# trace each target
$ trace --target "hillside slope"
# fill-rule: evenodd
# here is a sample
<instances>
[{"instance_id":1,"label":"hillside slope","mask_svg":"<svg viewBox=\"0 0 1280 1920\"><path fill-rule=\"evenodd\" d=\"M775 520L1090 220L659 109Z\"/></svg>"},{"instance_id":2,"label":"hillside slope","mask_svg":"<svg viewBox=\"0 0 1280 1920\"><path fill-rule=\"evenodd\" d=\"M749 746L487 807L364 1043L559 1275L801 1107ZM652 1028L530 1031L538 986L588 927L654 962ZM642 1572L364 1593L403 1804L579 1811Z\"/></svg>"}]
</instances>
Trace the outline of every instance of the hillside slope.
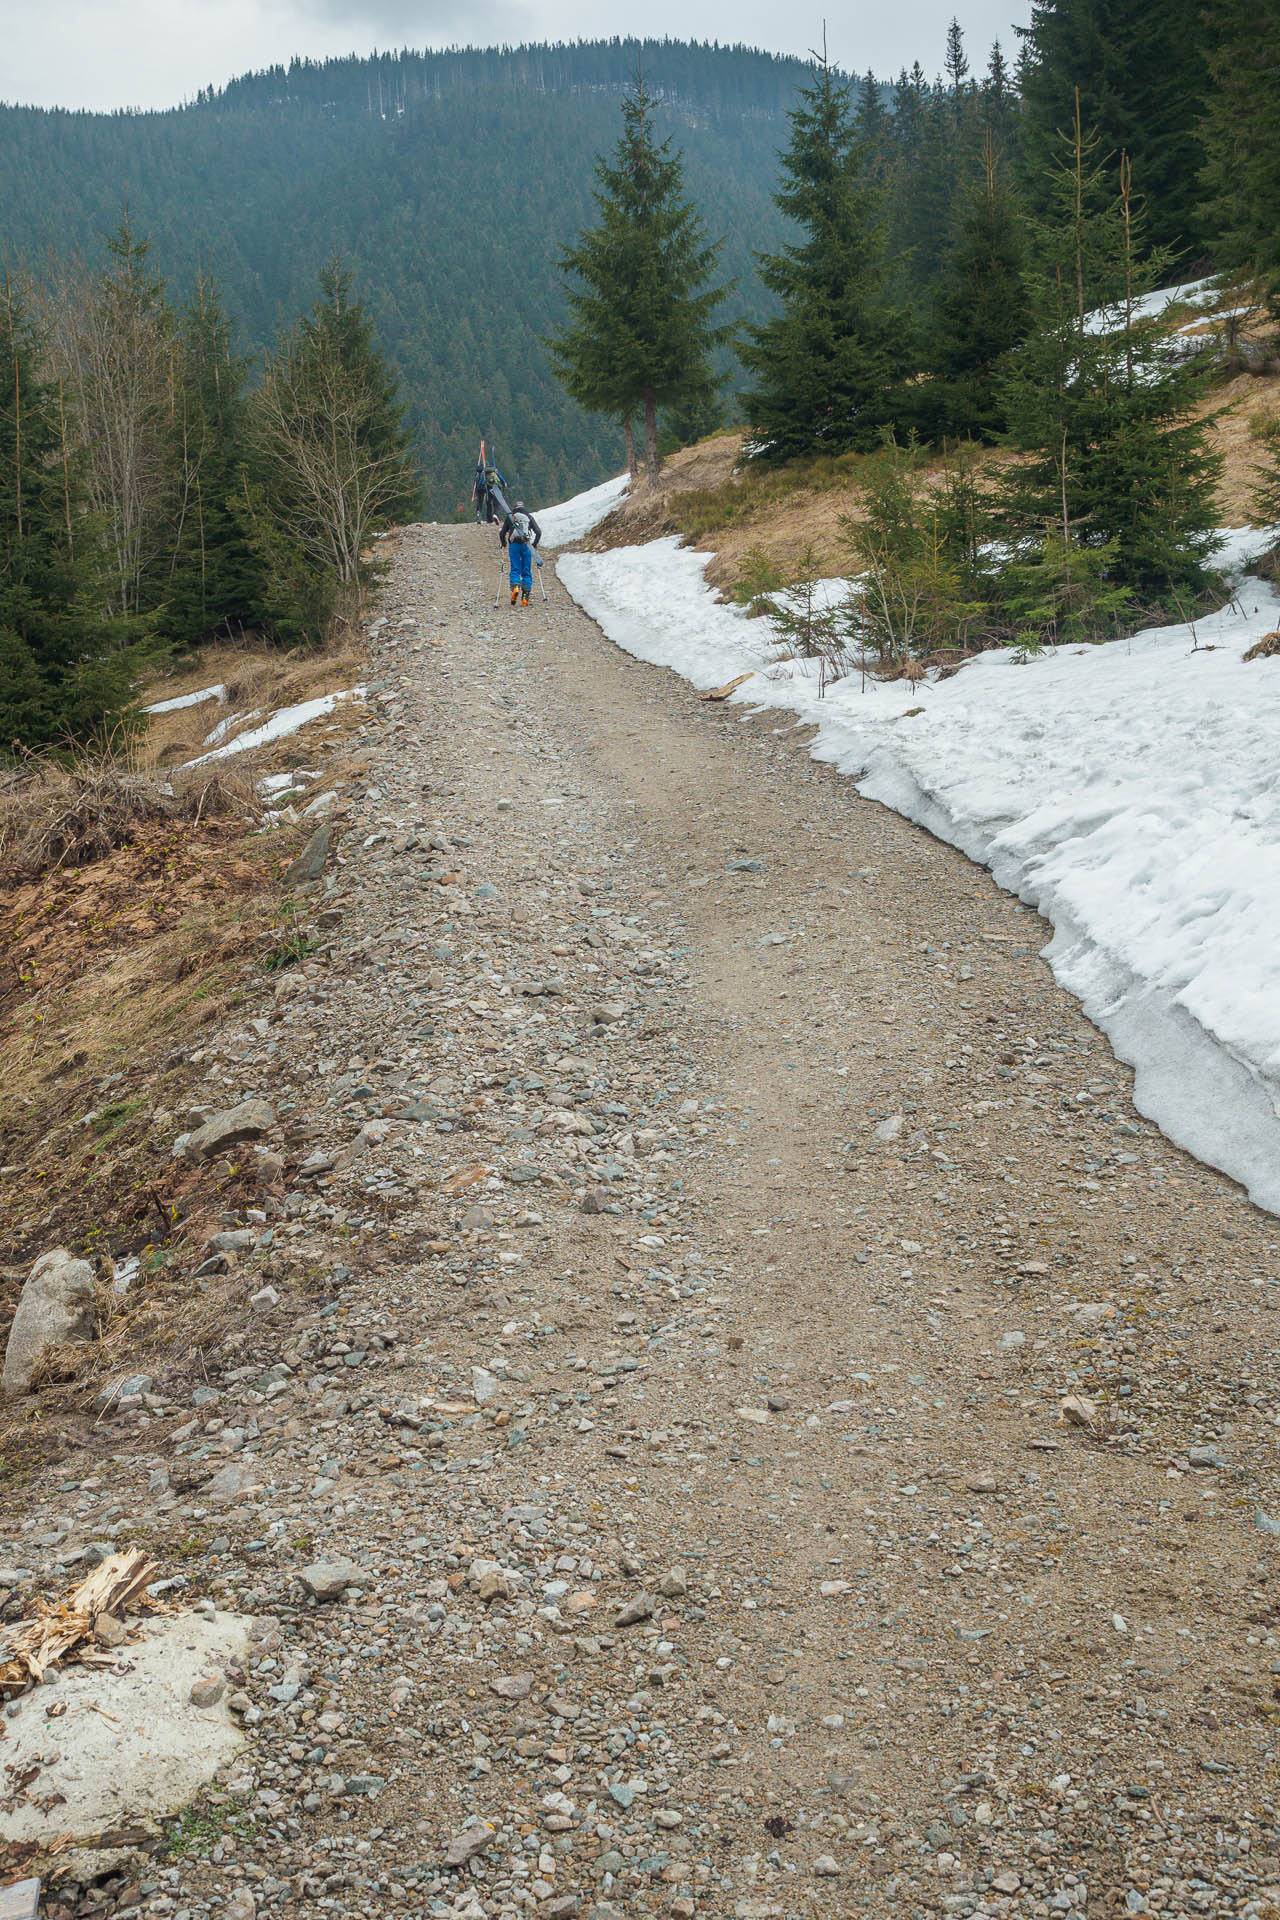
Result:
<instances>
[{"instance_id":1,"label":"hillside slope","mask_svg":"<svg viewBox=\"0 0 1280 1920\"><path fill-rule=\"evenodd\" d=\"M151 237L156 264L181 298L201 262L211 266L250 346L262 348L284 318L311 304L317 269L335 248L350 264L385 345L400 369L426 464L428 513L449 518L466 496L477 438L486 434L513 480L537 499L559 498L616 470L621 440L569 402L552 378L541 342L563 313L555 255L591 216L592 159L618 135L620 97L642 61L647 85L660 101L659 124L686 154L689 186L714 237L725 236L724 276L740 283L725 312L759 313L765 305L752 250L777 244L782 222L770 199L785 115L802 63L738 49L655 42L607 43L305 64L248 77L169 114L101 115L0 107L0 237L7 255L41 271L52 257L78 252L93 260L118 219L124 183L134 228Z\"/></svg>"}]
</instances>

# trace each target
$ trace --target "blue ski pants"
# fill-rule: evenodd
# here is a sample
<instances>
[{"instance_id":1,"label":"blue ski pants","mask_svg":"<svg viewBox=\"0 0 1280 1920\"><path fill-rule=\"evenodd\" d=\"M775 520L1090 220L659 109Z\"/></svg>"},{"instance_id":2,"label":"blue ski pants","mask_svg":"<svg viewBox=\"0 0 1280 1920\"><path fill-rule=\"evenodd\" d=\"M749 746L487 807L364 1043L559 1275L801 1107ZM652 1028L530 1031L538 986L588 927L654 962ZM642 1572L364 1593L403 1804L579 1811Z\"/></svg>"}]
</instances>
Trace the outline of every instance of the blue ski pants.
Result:
<instances>
[{"instance_id":1,"label":"blue ski pants","mask_svg":"<svg viewBox=\"0 0 1280 1920\"><path fill-rule=\"evenodd\" d=\"M532 590L532 569L531 548L529 543L511 539L508 544L509 560L509 578L511 587L519 587L526 593Z\"/></svg>"}]
</instances>

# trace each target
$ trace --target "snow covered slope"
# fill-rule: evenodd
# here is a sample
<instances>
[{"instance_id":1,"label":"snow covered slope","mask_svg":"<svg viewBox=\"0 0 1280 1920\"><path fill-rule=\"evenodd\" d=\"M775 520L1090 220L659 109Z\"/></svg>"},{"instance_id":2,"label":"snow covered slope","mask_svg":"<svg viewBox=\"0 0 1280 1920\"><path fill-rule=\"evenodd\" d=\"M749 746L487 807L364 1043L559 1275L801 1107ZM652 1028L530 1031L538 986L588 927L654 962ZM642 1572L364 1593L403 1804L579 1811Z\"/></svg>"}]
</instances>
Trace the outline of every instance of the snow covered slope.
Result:
<instances>
[{"instance_id":1,"label":"snow covered slope","mask_svg":"<svg viewBox=\"0 0 1280 1920\"><path fill-rule=\"evenodd\" d=\"M666 539L635 548L562 557L557 570L574 598L619 646L707 688L754 668L736 702L789 709L819 729L811 752L853 778L861 793L895 808L989 867L999 883L1039 909L1055 928L1045 956L1136 1073L1136 1104L1180 1145L1241 1181L1257 1203L1280 1213L1280 658L1241 664L1247 646L1280 623L1280 596L1255 578L1242 581L1236 601L1196 625L1153 629L1102 647L1066 649L1019 666L1008 651L991 651L940 685L841 681L820 701L810 663L780 661L771 624L718 604L702 576L709 557ZM1227 537L1228 556L1239 564L1261 540L1246 533Z\"/></svg>"}]
</instances>

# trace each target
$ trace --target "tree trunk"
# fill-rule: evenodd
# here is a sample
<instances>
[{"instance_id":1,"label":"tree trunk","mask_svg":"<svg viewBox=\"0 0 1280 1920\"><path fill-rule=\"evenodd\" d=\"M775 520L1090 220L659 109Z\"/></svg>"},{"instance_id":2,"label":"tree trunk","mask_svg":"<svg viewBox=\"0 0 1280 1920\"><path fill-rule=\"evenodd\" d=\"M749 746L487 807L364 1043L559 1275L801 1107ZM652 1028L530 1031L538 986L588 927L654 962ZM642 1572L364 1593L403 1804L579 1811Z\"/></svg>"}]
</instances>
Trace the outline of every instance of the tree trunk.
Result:
<instances>
[{"instance_id":1,"label":"tree trunk","mask_svg":"<svg viewBox=\"0 0 1280 1920\"><path fill-rule=\"evenodd\" d=\"M657 440L656 407L653 389L645 389L645 413L647 476L647 484L652 487L656 487L658 483L659 463Z\"/></svg>"},{"instance_id":2,"label":"tree trunk","mask_svg":"<svg viewBox=\"0 0 1280 1920\"><path fill-rule=\"evenodd\" d=\"M631 413L627 413L623 419L623 426L626 455L626 462L629 478L634 482L638 469L635 447Z\"/></svg>"}]
</instances>

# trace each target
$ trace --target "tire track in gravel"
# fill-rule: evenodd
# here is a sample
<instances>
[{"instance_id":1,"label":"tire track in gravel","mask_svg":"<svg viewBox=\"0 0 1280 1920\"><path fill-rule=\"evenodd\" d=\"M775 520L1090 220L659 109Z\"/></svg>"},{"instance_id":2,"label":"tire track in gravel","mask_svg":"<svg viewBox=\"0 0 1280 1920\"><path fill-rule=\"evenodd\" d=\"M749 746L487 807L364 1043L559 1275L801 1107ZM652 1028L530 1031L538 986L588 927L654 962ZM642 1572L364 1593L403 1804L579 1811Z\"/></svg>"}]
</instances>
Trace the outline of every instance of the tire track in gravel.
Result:
<instances>
[{"instance_id":1,"label":"tire track in gravel","mask_svg":"<svg viewBox=\"0 0 1280 1920\"><path fill-rule=\"evenodd\" d=\"M1229 1415L1242 1397L1230 1354L1214 1355L1215 1311L1258 1324L1257 1277L1276 1274L1274 1228L1224 1179L1173 1149L1131 1108L1131 1077L1037 957L1049 930L964 859L807 759L804 731L702 703L674 676L621 655L557 595L518 635L535 652L540 726L571 747L579 773L624 802L690 943L690 1016L732 1127L701 1183L709 1231L738 1261L731 1318L743 1345L705 1389L730 1449L714 1502L729 1556L752 1551L779 1619L753 1633L733 1716L746 1726L779 1702L831 1720L824 1753L801 1734L761 1744L755 1758L780 1799L809 1798L822 1767L889 1797L937 1836L948 1791L981 1774L1016 1806L1019 1774L1044 1798L1046 1768L1085 1798L1101 1741L1110 1749L1112 1808L1068 1807L1060 1823L1090 1835L1080 1866L1120 1878L1151 1743L1096 1726L1143 1686L1111 1615L1141 1615L1147 1686L1177 1693L1193 1741L1205 1679L1178 1630L1225 1649L1231 1621L1260 1701L1268 1689L1239 1634L1253 1572L1223 1583L1222 1538L1199 1577L1185 1564L1188 1524L1213 1488L1197 1482L1190 1513L1178 1510L1188 1445L1218 1423L1101 1444L1058 1421L1059 1398L1073 1388L1102 1389L1118 1427L1159 1412L1161 1358L1149 1322L1169 1322L1217 1375L1203 1402ZM1114 1312L1114 1337L1092 1346L1052 1306L1076 1300ZM824 1410L886 1390L897 1400L857 1438ZM846 1579L852 1561L872 1564L860 1618L843 1595L821 1602L821 1578ZM735 1402L768 1407L780 1434L733 1440ZM1194 1775L1214 1756L1182 1748L1187 1800L1214 1801ZM1222 1296L1224 1234L1242 1287ZM1274 1347L1253 1385L1274 1396ZM955 1555L937 1537L956 1525L970 1551ZM1015 1738L1037 1686L1031 1745ZM1004 1841L1005 1864L1026 1872L1026 1853ZM678 1535L697 1534L701 1490ZM1274 1488L1274 1443L1258 1466Z\"/></svg>"}]
</instances>

